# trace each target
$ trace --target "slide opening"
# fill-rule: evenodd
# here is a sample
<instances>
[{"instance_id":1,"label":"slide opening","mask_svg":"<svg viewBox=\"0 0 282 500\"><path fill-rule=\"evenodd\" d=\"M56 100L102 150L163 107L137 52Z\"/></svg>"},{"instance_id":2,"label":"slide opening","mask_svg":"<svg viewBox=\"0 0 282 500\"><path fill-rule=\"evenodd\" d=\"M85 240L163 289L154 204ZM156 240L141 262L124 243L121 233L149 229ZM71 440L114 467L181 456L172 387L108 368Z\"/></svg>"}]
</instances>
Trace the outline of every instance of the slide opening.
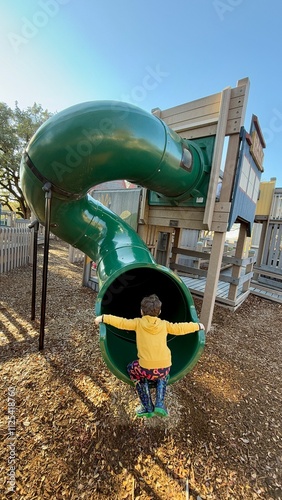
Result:
<instances>
[{"instance_id":1,"label":"slide opening","mask_svg":"<svg viewBox=\"0 0 282 500\"><path fill-rule=\"evenodd\" d=\"M196 321L193 300L188 289L171 273L166 272L159 268L145 268L134 268L124 273L114 280L104 294L101 300L101 314L112 314L129 318L140 317L140 304L143 297L154 293L158 295L162 303L162 311L160 317L172 322ZM135 339L135 332L120 330L108 325L104 325L106 332L102 337L102 352L107 364L116 375L125 381L129 381L126 369L127 364L137 358L137 353ZM190 365L194 364L194 358L198 355L200 339L199 332L182 336L168 335L168 344L172 354L172 364L170 377L173 382L183 377L189 370Z\"/></svg>"}]
</instances>

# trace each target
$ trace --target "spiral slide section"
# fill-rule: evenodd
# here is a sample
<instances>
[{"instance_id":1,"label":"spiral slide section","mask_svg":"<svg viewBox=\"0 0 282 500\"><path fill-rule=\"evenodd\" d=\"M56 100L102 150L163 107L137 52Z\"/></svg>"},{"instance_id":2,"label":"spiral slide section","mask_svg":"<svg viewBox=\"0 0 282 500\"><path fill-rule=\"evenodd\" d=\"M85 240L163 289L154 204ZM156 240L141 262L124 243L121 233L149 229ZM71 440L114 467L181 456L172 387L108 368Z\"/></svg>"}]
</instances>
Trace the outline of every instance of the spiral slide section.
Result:
<instances>
[{"instance_id":1,"label":"spiral slide section","mask_svg":"<svg viewBox=\"0 0 282 500\"><path fill-rule=\"evenodd\" d=\"M143 241L131 227L116 215L90 196L88 192L93 186L110 180L125 179L154 191L169 200L185 200L201 180L203 173L201 153L198 147L182 139L158 118L134 106L125 103L110 101L94 101L73 106L53 116L41 126L31 140L22 158L20 173L21 185L28 204L40 222L45 224L45 195L42 187L48 182L52 193L50 227L52 232L63 240L81 250L97 263L97 273L99 281L99 292L96 303L96 314L109 313L133 318L140 315L140 302L143 297L155 292L162 300L162 317L174 322L198 320L191 294L180 278L167 268L157 264ZM125 382L131 384L126 371L127 364L137 356L134 332L121 331L102 323L100 327L100 344L103 357L111 372ZM169 336L168 340L173 360L170 383L174 383L188 373L195 365L203 350L205 341L204 332L200 331L184 336Z\"/></svg>"}]
</instances>

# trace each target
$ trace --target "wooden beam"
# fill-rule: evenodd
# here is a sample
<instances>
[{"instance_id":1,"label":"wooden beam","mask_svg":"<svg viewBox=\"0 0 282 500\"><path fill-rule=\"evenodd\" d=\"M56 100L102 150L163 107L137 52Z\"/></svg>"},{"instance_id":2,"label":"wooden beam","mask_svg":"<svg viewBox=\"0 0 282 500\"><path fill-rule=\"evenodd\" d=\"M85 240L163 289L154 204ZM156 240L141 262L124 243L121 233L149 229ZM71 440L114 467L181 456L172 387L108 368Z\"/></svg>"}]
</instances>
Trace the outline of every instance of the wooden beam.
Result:
<instances>
[{"instance_id":1,"label":"wooden beam","mask_svg":"<svg viewBox=\"0 0 282 500\"><path fill-rule=\"evenodd\" d=\"M217 231L214 235L210 258L210 261L208 269L207 278L204 297L201 311L200 320L205 326L207 333L209 330L211 325L213 314L217 288L218 281L221 268L221 262L224 249L225 237L225 233L217 233Z\"/></svg>"},{"instance_id":2,"label":"wooden beam","mask_svg":"<svg viewBox=\"0 0 282 500\"><path fill-rule=\"evenodd\" d=\"M226 88L228 89L223 90L222 95L219 118L217 128L217 132L215 141L213 158L212 163L208 193L205 210L203 221L207 225L209 230L211 230L211 225L213 217L214 207L219 178L220 170L225 138L229 107L231 92L231 88Z\"/></svg>"}]
</instances>

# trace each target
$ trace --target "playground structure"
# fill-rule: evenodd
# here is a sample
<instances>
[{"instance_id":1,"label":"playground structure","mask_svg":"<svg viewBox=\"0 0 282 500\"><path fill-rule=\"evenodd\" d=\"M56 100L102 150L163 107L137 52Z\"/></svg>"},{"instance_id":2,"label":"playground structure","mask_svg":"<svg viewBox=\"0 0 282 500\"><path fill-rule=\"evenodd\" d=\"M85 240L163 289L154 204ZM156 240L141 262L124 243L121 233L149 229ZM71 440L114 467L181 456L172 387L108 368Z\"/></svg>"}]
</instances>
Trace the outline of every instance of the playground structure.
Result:
<instances>
[{"instance_id":1,"label":"playground structure","mask_svg":"<svg viewBox=\"0 0 282 500\"><path fill-rule=\"evenodd\" d=\"M275 188L276 179L273 179L268 182L262 182L260 186L260 197L257 204L255 218L255 225L252 237L252 246L257 250L256 264L254 268L254 276L252 282L252 293L282 303L282 188Z\"/></svg>"},{"instance_id":2,"label":"playground structure","mask_svg":"<svg viewBox=\"0 0 282 500\"><path fill-rule=\"evenodd\" d=\"M182 275L182 279L194 295L203 299L200 318L209 330L211 324L215 300L219 303L234 310L247 298L251 290L251 282L255 260L254 252L246 255L246 250L253 225L263 163L263 150L265 146L257 118L254 114L249 134L243 126L249 88L248 78L238 82L237 87L163 111L156 109L152 112L163 120L181 136L195 142L205 153L205 176L201 185L201 193L194 191L194 196L184 201L174 200L170 202L146 189L142 190L137 230L158 263L167 266ZM226 248L226 237L235 222L239 223L239 236L235 251L230 255ZM205 248L202 244L197 245L199 234L204 231L213 233L212 244ZM113 194L103 193L98 199L111 199ZM87 283L88 268L84 276L84 283ZM205 261L205 269L199 267ZM88 280L89 285L93 287L93 281ZM184 256L189 263L183 264ZM121 196L125 200L125 191ZM229 267L229 272L225 271L225 267Z\"/></svg>"},{"instance_id":3,"label":"playground structure","mask_svg":"<svg viewBox=\"0 0 282 500\"><path fill-rule=\"evenodd\" d=\"M180 278L171 269L157 263L148 248L148 241L152 226L157 226L159 232L174 233L174 247L172 267L177 270L177 255L182 252L178 245L182 229L206 229L214 232L213 243L209 260L205 295L201 312L201 321L210 329L226 234L232 223L240 221L240 232L235 257L240 261L246 236L251 234L262 166L262 150L264 143L256 117L252 122L250 135L243 128L249 85L248 79L243 79L234 89L228 88L217 94L164 111L157 109L150 114L130 105L113 102L84 103L70 108L52 117L40 128L32 139L23 157L21 167L21 182L25 196L37 219L55 234L73 246L78 248L97 264L99 291L96 307L97 314L110 313L133 317L139 315L139 307L142 297L151 293L159 294L163 303L163 315L170 321L198 321L191 294ZM137 233L125 222L87 194L90 187L113 179L126 179L145 188ZM101 324L100 333L102 354L111 371L125 382L130 382L125 369L128 362L137 356L134 338L131 333L122 334L111 327ZM191 370L201 355L204 345L204 333L200 331L180 338L173 337L169 339L174 361L169 382L175 382ZM218 185L226 136L229 140L220 196L217 202ZM239 264L233 275L234 284L239 277L241 268Z\"/></svg>"}]
</instances>

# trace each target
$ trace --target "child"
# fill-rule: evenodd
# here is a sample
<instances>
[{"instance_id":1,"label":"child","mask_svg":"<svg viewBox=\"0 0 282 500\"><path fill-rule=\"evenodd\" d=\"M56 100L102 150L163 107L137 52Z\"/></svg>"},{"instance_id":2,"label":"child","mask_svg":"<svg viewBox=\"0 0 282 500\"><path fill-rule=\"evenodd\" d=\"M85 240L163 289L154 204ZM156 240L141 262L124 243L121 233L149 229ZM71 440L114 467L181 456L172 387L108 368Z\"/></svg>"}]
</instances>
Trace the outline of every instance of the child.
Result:
<instances>
[{"instance_id":1,"label":"child","mask_svg":"<svg viewBox=\"0 0 282 500\"><path fill-rule=\"evenodd\" d=\"M123 330L134 330L136 333L136 339L138 359L132 362L127 366L127 370L130 377L134 384L142 404L141 408L136 412L138 417L167 416L168 413L164 403L167 381L171 365L171 352L167 345L167 334L182 335L205 329L204 325L200 323L187 322L179 323L171 323L158 317L161 312L161 308L162 304L157 295L154 294L144 298L141 302L141 318L127 319L108 314L104 314L94 319L97 325L102 322ZM156 400L155 405L153 405L150 392L149 381L156 382Z\"/></svg>"}]
</instances>

